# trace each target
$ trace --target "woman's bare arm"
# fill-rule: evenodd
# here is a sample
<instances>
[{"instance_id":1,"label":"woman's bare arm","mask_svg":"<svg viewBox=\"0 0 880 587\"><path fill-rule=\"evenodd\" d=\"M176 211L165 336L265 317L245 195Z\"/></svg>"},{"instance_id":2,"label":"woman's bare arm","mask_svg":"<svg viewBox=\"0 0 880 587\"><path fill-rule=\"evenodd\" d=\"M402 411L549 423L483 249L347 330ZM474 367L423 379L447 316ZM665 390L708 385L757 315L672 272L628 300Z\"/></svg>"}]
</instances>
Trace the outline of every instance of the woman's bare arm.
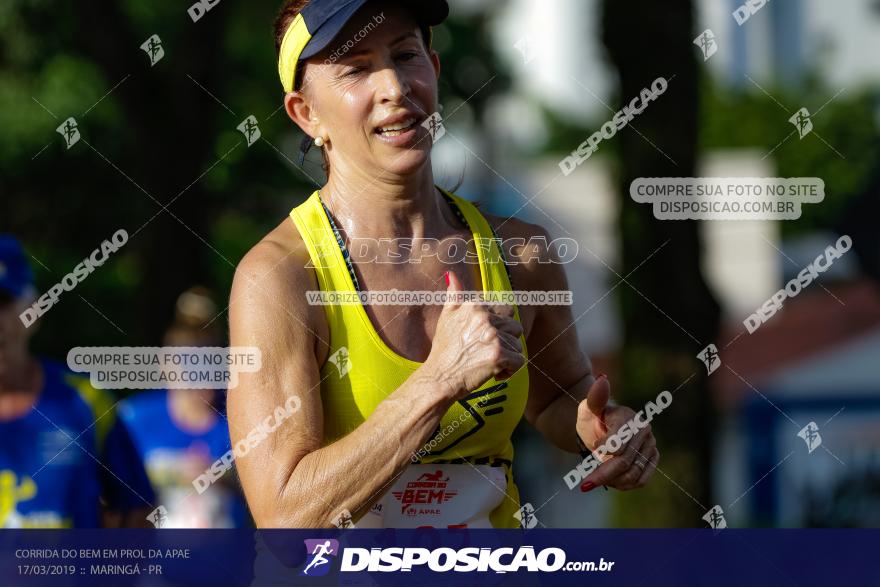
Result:
<instances>
[{"instance_id":1,"label":"woman's bare arm","mask_svg":"<svg viewBox=\"0 0 880 587\"><path fill-rule=\"evenodd\" d=\"M570 306L537 306L536 315L527 342L529 354L529 396L525 411L526 419L553 444L564 451L579 453L578 434L590 449L596 449L634 417L633 410L625 406L608 406L610 385L606 377L594 378L590 361L580 347L576 332L577 318L573 317ZM586 479L591 486L606 485L625 490L644 486L656 467L660 455L648 424L626 442ZM554 250L541 248L537 257L522 259L514 257L518 287L527 290L569 290L564 268ZM540 226L512 219L504 223L504 237L522 237L528 242L551 242L549 234ZM643 468L635 464L638 457L648 462Z\"/></svg>"}]
</instances>

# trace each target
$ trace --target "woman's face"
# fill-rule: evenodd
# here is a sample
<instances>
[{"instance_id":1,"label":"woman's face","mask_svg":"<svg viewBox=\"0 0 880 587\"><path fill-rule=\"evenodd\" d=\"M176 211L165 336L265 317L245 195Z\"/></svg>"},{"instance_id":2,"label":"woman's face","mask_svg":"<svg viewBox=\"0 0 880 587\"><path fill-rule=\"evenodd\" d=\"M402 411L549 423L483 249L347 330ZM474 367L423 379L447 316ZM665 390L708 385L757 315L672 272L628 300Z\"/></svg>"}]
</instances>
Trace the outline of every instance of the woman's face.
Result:
<instances>
[{"instance_id":1,"label":"woman's face","mask_svg":"<svg viewBox=\"0 0 880 587\"><path fill-rule=\"evenodd\" d=\"M298 108L311 125L307 133L327 139L331 170L336 171L377 176L384 173L405 176L419 171L428 160L433 141L430 132L421 124L437 110L437 78L440 66L436 53L427 51L416 20L395 2L369 2L348 24L324 52L307 61L301 72L303 79L302 91L304 107ZM302 127L304 121L294 118Z\"/></svg>"}]
</instances>

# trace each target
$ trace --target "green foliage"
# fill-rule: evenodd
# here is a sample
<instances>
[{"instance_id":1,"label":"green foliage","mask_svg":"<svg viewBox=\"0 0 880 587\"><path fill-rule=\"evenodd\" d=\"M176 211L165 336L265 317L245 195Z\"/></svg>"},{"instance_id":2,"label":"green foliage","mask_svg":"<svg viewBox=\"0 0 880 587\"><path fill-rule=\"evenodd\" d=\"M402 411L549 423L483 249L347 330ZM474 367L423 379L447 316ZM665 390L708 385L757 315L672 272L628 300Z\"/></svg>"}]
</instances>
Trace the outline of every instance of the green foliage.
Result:
<instances>
[{"instance_id":1,"label":"green foliage","mask_svg":"<svg viewBox=\"0 0 880 587\"><path fill-rule=\"evenodd\" d=\"M757 149L774 163L779 177L818 177L824 180L826 195L822 204L802 206L802 218L796 222L781 222L784 234L809 232L828 227L838 216L848 200L863 189L880 157L880 147L875 109L870 92L866 90L845 90L835 97L836 91L813 82L799 92L761 84L767 94L750 82L740 91L718 85L706 74L701 90L702 104L700 115L700 147L703 152L716 149L747 148ZM788 119L802 107L807 107L815 129L801 140Z\"/></svg>"}]
</instances>

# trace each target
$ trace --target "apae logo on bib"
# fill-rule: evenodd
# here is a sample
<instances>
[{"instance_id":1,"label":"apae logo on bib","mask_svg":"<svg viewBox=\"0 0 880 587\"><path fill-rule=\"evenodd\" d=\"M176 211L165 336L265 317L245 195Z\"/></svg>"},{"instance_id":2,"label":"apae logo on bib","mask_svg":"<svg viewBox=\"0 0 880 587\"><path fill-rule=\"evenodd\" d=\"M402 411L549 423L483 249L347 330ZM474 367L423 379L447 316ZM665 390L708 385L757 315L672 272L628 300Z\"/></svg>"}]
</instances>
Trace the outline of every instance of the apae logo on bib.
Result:
<instances>
[{"instance_id":1,"label":"apae logo on bib","mask_svg":"<svg viewBox=\"0 0 880 587\"><path fill-rule=\"evenodd\" d=\"M407 483L404 491L393 491L394 498L401 502L401 513L409 516L430 515L440 515L440 510L431 505L439 505L449 501L458 494L458 491L448 489L449 476L444 477L441 468L432 473L424 473L415 480Z\"/></svg>"}]
</instances>

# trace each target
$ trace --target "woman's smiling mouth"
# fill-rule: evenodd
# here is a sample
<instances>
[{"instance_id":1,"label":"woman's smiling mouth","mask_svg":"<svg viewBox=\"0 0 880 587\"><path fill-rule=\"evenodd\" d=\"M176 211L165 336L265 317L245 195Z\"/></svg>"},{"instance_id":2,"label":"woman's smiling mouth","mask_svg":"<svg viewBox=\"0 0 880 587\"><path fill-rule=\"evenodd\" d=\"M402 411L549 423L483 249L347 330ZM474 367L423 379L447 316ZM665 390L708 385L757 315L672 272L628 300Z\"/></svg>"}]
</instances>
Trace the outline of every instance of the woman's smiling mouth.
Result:
<instances>
[{"instance_id":1,"label":"woman's smiling mouth","mask_svg":"<svg viewBox=\"0 0 880 587\"><path fill-rule=\"evenodd\" d=\"M425 117L411 113L405 113L400 115L387 118L373 131L385 144L395 147L412 147L416 141L419 134L419 124Z\"/></svg>"},{"instance_id":2,"label":"woman's smiling mouth","mask_svg":"<svg viewBox=\"0 0 880 587\"><path fill-rule=\"evenodd\" d=\"M384 136L388 136L392 137L401 135L407 130L413 127L417 122L416 117L412 116L401 122L378 128L376 132Z\"/></svg>"}]
</instances>

